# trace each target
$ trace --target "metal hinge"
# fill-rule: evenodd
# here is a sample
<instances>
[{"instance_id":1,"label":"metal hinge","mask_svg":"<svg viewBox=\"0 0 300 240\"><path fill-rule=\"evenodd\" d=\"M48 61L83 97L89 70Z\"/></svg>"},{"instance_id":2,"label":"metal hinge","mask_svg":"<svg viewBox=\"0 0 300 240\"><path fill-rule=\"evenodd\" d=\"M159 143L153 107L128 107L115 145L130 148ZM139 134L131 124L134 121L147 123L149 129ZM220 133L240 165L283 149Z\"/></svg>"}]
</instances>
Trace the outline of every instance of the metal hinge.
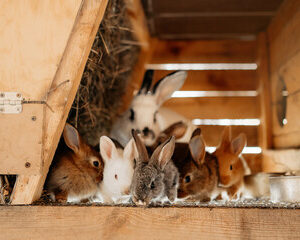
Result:
<instances>
[{"instance_id":1,"label":"metal hinge","mask_svg":"<svg viewBox=\"0 0 300 240\"><path fill-rule=\"evenodd\" d=\"M22 112L22 96L20 93L14 92L0 92L0 113L11 114L17 114Z\"/></svg>"}]
</instances>

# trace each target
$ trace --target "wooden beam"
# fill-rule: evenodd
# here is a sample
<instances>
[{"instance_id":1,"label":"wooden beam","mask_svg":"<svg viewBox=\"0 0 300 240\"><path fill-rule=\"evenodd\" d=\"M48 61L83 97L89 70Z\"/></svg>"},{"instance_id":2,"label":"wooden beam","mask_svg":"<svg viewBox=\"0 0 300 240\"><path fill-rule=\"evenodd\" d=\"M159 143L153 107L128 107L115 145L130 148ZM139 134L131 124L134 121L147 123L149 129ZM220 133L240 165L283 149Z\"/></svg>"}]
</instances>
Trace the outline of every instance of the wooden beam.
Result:
<instances>
[{"instance_id":1,"label":"wooden beam","mask_svg":"<svg viewBox=\"0 0 300 240\"><path fill-rule=\"evenodd\" d=\"M66 240L71 239L124 239L128 240L133 239L184 239L188 236L191 239L282 239L297 239L300 235L300 225L299 218L300 210L286 209L260 209L256 208L252 209L234 208L179 208L175 207L159 208L110 207L76 206L14 206L8 207L2 206L0 209L0 225L3 230L0 238L5 240L16 239L62 239Z\"/></svg>"},{"instance_id":2,"label":"wooden beam","mask_svg":"<svg viewBox=\"0 0 300 240\"><path fill-rule=\"evenodd\" d=\"M206 41L202 40L184 41L169 41L158 41L155 47L150 63L155 63L159 64L168 63L243 63L247 63L251 62L254 63L256 58L255 53L255 48L256 46L255 41L224 40L212 40Z\"/></svg>"},{"instance_id":3,"label":"wooden beam","mask_svg":"<svg viewBox=\"0 0 300 240\"><path fill-rule=\"evenodd\" d=\"M195 70L190 70L192 71L188 71L188 76L183 86L180 90L207 91L238 91L257 90L257 84L256 71L250 70L220 70L216 71L210 70L199 71ZM154 77L153 81L155 82L172 72L167 70L156 70L154 73Z\"/></svg>"},{"instance_id":4,"label":"wooden beam","mask_svg":"<svg viewBox=\"0 0 300 240\"><path fill-rule=\"evenodd\" d=\"M197 118L204 119L232 119L255 118L259 118L259 115L257 107L258 102L256 97L206 97L202 98L173 98L167 101L163 106L169 108L174 111L179 113L189 119L193 119Z\"/></svg>"},{"instance_id":5,"label":"wooden beam","mask_svg":"<svg viewBox=\"0 0 300 240\"><path fill-rule=\"evenodd\" d=\"M257 45L257 61L258 67L257 71L258 85L260 108L260 118L261 122L259 130L259 144L263 149L267 149L272 147L272 122L271 99L271 86L269 72L269 56L267 42L267 38L266 33L261 33L258 38Z\"/></svg>"},{"instance_id":6,"label":"wooden beam","mask_svg":"<svg viewBox=\"0 0 300 240\"><path fill-rule=\"evenodd\" d=\"M37 185L37 188L31 193L35 195L31 199L35 200L39 198L53 157L70 109L77 91L86 62L89 53L107 4L107 0L84 0L79 11L66 48L64 54L50 88L52 90L47 96L47 103L52 108L45 108L45 118L43 130L44 134L43 144L44 144L43 152L44 166L42 177Z\"/></svg>"}]
</instances>

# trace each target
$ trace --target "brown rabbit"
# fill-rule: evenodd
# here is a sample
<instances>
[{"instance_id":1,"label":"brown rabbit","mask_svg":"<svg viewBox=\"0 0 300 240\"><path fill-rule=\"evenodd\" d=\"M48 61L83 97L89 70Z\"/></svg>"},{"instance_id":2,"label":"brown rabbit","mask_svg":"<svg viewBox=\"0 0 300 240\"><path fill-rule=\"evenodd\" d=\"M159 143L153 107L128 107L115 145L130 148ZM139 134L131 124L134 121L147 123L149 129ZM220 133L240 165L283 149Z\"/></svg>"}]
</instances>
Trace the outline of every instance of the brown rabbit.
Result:
<instances>
[{"instance_id":1,"label":"brown rabbit","mask_svg":"<svg viewBox=\"0 0 300 240\"><path fill-rule=\"evenodd\" d=\"M217 158L210 154L205 152L205 143L201 135L201 131L198 127L194 132L188 144L181 143L177 143L175 149L173 157L172 157L175 164L179 171L180 175L178 193L178 198L187 198L193 200L208 201L218 196L221 191L217 186L218 182L218 167Z\"/></svg>"},{"instance_id":2,"label":"brown rabbit","mask_svg":"<svg viewBox=\"0 0 300 240\"><path fill-rule=\"evenodd\" d=\"M219 186L227 188L228 195L230 199L233 198L239 198L241 193L243 190L244 182L243 180L248 166L240 156L243 150L247 143L246 136L243 132L237 137L231 141L231 127L225 127L220 145L217 148L213 155L217 157L219 166Z\"/></svg>"},{"instance_id":3,"label":"brown rabbit","mask_svg":"<svg viewBox=\"0 0 300 240\"><path fill-rule=\"evenodd\" d=\"M102 181L104 164L102 159L97 151L83 141L77 130L74 127L67 123L65 126L63 133L63 137L65 144L61 143L54 158L52 166L49 172L46 184L46 187L51 194L55 196L56 201L68 201L72 200L79 201L85 200L94 196L98 189L98 184Z\"/></svg>"}]
</instances>

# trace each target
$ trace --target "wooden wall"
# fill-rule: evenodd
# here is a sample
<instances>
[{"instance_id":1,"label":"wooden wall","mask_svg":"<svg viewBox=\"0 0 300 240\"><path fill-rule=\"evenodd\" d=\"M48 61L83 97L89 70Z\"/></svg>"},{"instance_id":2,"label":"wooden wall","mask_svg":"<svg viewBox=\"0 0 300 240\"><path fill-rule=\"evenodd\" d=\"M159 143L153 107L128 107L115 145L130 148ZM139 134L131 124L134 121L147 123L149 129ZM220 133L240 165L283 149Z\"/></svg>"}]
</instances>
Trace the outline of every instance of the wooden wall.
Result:
<instances>
[{"instance_id":1,"label":"wooden wall","mask_svg":"<svg viewBox=\"0 0 300 240\"><path fill-rule=\"evenodd\" d=\"M272 97L273 139L275 148L283 148L300 147L300 122L299 118L300 102L300 30L300 1L296 0L290 0L284 2L277 15L273 20L268 30L269 53L270 65L270 73L272 92ZM286 100L286 124L280 124L277 114L284 111L284 107L283 105ZM286 97L282 97L282 87L284 81L288 95Z\"/></svg>"}]
</instances>

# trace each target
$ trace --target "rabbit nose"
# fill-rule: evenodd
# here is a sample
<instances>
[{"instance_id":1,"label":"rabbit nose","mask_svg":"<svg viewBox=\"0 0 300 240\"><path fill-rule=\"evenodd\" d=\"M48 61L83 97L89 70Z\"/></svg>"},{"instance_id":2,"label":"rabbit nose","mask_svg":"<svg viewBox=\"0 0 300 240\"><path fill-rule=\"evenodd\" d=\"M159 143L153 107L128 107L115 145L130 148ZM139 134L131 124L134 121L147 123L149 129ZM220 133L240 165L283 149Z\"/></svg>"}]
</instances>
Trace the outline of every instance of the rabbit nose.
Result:
<instances>
[{"instance_id":1,"label":"rabbit nose","mask_svg":"<svg viewBox=\"0 0 300 240\"><path fill-rule=\"evenodd\" d=\"M145 127L143 130L144 137L145 136L147 136L148 135L150 131L148 127Z\"/></svg>"},{"instance_id":2,"label":"rabbit nose","mask_svg":"<svg viewBox=\"0 0 300 240\"><path fill-rule=\"evenodd\" d=\"M130 193L130 189L128 188L126 189L125 189L124 193L125 195L129 195Z\"/></svg>"}]
</instances>

